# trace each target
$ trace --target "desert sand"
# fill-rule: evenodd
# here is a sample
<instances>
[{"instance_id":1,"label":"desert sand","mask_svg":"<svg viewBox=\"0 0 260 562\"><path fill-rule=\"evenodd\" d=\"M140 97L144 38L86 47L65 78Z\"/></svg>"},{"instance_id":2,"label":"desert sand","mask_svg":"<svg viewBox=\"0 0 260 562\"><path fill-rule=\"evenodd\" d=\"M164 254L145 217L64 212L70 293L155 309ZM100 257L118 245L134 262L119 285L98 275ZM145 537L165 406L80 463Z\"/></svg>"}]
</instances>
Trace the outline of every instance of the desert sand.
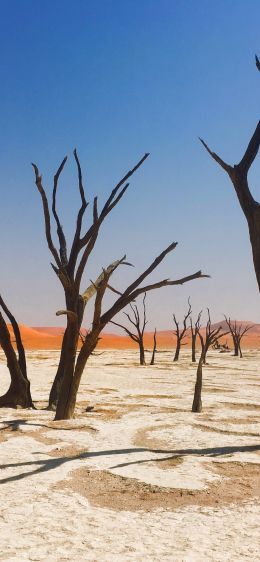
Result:
<instances>
[{"instance_id":1,"label":"desert sand","mask_svg":"<svg viewBox=\"0 0 260 562\"><path fill-rule=\"evenodd\" d=\"M139 367L137 352L133 350L105 350L102 354L93 356L85 371L81 386L75 420L54 423L53 413L44 410L59 357L56 351L28 351L28 363L33 397L38 410L0 409L1 484L0 519L0 560L17 561L26 560L56 562L68 560L103 562L189 562L257 561L259 557L260 425L260 351L247 350L243 359L211 351L204 371L203 412L199 414L190 413L196 369L190 362L190 354L185 350L179 363L172 364L172 352L158 353L156 366ZM2 354L0 360L0 393L7 389L9 380L7 369Z\"/></svg>"},{"instance_id":2,"label":"desert sand","mask_svg":"<svg viewBox=\"0 0 260 562\"><path fill-rule=\"evenodd\" d=\"M45 349L50 350L60 349L64 329L60 327L29 327L25 325L20 325L21 334L25 348L31 350ZM128 336L124 335L107 332L102 332L98 347L101 349L136 349L136 345ZM260 349L260 324L254 324L249 321L238 321L238 324L244 326L251 324L252 328L245 336L242 341L242 349ZM174 335L174 329L170 330L162 330L157 332L157 341L158 349L173 349L177 340ZM153 345L153 332L145 331L144 342L146 347L150 349ZM191 340L188 332L183 342L188 349L191 345ZM232 349L232 337L228 335L223 338L223 342L227 342ZM226 330L225 322L215 323L213 327L222 326L225 332ZM9 327L11 332L12 333L11 327ZM202 335L204 330L202 328Z\"/></svg>"}]
</instances>

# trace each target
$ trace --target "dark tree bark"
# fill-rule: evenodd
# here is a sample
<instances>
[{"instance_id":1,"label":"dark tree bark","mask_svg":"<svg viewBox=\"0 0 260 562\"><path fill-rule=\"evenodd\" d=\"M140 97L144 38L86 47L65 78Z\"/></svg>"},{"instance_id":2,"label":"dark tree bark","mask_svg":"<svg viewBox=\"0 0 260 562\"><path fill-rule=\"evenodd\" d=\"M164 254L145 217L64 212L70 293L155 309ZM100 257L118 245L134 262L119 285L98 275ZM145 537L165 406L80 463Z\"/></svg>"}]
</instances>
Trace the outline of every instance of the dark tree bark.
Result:
<instances>
[{"instance_id":1,"label":"dark tree bark","mask_svg":"<svg viewBox=\"0 0 260 562\"><path fill-rule=\"evenodd\" d=\"M138 344L139 348L139 361L141 366L146 364L145 358L144 339L144 334L145 328L147 324L146 313L146 294L145 292L142 302L143 314L142 321L137 305L129 304L133 314L132 318L129 313L124 313L128 320L130 324L134 325L135 332L132 331L127 327L115 321L111 321L111 323L123 329L127 334L134 342Z\"/></svg>"},{"instance_id":2,"label":"dark tree bark","mask_svg":"<svg viewBox=\"0 0 260 562\"><path fill-rule=\"evenodd\" d=\"M201 353L197 369L196 380L192 408L192 412L198 413L202 411L202 400L201 396L202 392L203 376L203 366L206 362L207 353L210 347L214 345L217 340L227 334L228 332L221 333L222 327L220 327L212 330L210 314L208 308L208 319L204 337L199 330L199 335L201 343Z\"/></svg>"},{"instance_id":3,"label":"dark tree bark","mask_svg":"<svg viewBox=\"0 0 260 562\"><path fill-rule=\"evenodd\" d=\"M188 301L188 310L184 318L183 323L183 328L181 329L180 330L179 323L176 318L175 314L173 314L173 320L177 329L174 332L174 333L176 337L176 346L175 353L173 361L176 362L179 360L180 350L181 350L181 346L184 345L183 340L185 338L187 330L187 321L191 314L191 306L189 298Z\"/></svg>"},{"instance_id":4,"label":"dark tree bark","mask_svg":"<svg viewBox=\"0 0 260 562\"><path fill-rule=\"evenodd\" d=\"M259 121L255 130L240 162L233 166L227 163L208 147L206 143L201 138L200 140L208 152L212 157L225 171L228 175L233 185L240 205L248 224L249 234L251 245L255 272L259 290L260 292L260 205L254 198L251 193L248 182L248 173L258 153L260 142L260 121ZM259 61L256 56L256 65L259 71Z\"/></svg>"},{"instance_id":5,"label":"dark tree bark","mask_svg":"<svg viewBox=\"0 0 260 562\"><path fill-rule=\"evenodd\" d=\"M53 382L49 396L49 400L48 409L52 410L56 410L59 395L64 372L66 358L67 340L67 329L66 329L63 336L61 351L60 356L59 363L56 375Z\"/></svg>"},{"instance_id":6,"label":"dark tree bark","mask_svg":"<svg viewBox=\"0 0 260 562\"><path fill-rule=\"evenodd\" d=\"M153 347L152 356L151 360L150 365L154 365L155 361L155 356L157 349L157 331L155 327L153 338Z\"/></svg>"},{"instance_id":7,"label":"dark tree bark","mask_svg":"<svg viewBox=\"0 0 260 562\"><path fill-rule=\"evenodd\" d=\"M171 244L155 258L151 265L122 292L115 289L110 285L110 277L117 268L123 264L130 265L125 260L125 256L112 264L102 272L98 279L81 295L81 283L83 274L98 237L101 226L106 218L123 197L129 185L127 181L140 167L149 155L147 154L122 178L111 192L101 211L98 211L97 197L94 198L92 223L85 234L81 235L83 217L87 206L82 178L81 166L75 149L74 156L78 173L78 184L81 201L81 206L78 213L74 238L68 255L66 240L56 208L56 198L59 179L68 157L64 158L54 177L52 197L52 214L56 223L59 246L59 252L53 241L51 229L51 219L48 201L37 166L33 164L36 185L41 197L45 223L45 232L48 246L55 262L52 266L64 290L66 309L57 313L66 315L67 322L62 347L59 366L50 398L50 408L57 404L55 420L68 419L73 416L76 402L76 398L82 374L88 358L93 352L97 344L101 332L114 316L132 302L140 295L152 290L167 286L179 285L198 278L204 277L200 271L184 278L172 281L168 279L164 279L158 282L143 287L142 283L157 267L168 254L175 249L176 243ZM77 352L79 335L83 319L84 311L89 300L95 294L95 301L92 325L78 354ZM117 295L116 301L106 312L102 314L102 301L107 288Z\"/></svg>"},{"instance_id":8,"label":"dark tree bark","mask_svg":"<svg viewBox=\"0 0 260 562\"><path fill-rule=\"evenodd\" d=\"M226 323L229 329L229 331L232 337L234 348L234 356L242 358L243 357L242 352L241 345L241 341L248 331L253 328L253 325L248 325L244 327L243 328L242 324L238 324L237 321L233 321L225 316L224 315Z\"/></svg>"},{"instance_id":9,"label":"dark tree bark","mask_svg":"<svg viewBox=\"0 0 260 562\"><path fill-rule=\"evenodd\" d=\"M196 346L197 336L198 336L201 325L200 322L202 311L199 312L201 313L199 313L196 321L194 325L193 322L192 317L190 317L190 321L191 339L192 359L192 362L196 362Z\"/></svg>"},{"instance_id":10,"label":"dark tree bark","mask_svg":"<svg viewBox=\"0 0 260 562\"><path fill-rule=\"evenodd\" d=\"M192 412L200 413L202 410L202 398L201 400L202 388L203 370L204 358L202 353L199 359L197 370L195 387L194 391L194 395L192 407Z\"/></svg>"},{"instance_id":11,"label":"dark tree bark","mask_svg":"<svg viewBox=\"0 0 260 562\"><path fill-rule=\"evenodd\" d=\"M11 381L9 389L4 395L0 397L0 407L8 407L15 408L18 406L25 408L33 406L30 391L30 384L25 371L24 375L19 362L23 363L23 359L21 357L17 358L16 353L13 347L7 325L0 311L0 344L5 354L7 361L7 365L10 373ZM20 332L17 324L18 331Z\"/></svg>"}]
</instances>

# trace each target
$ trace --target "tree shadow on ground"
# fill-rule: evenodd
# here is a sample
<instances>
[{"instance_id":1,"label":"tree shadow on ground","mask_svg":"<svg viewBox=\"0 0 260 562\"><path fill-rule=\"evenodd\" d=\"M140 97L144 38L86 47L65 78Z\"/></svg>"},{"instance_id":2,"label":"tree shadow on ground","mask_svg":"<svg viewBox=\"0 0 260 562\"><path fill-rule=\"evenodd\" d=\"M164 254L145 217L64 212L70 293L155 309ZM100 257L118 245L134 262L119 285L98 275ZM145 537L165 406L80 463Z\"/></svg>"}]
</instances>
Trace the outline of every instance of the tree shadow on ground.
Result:
<instances>
[{"instance_id":1,"label":"tree shadow on ground","mask_svg":"<svg viewBox=\"0 0 260 562\"><path fill-rule=\"evenodd\" d=\"M31 420L29 418L28 420L22 419L17 419L15 420L9 420L2 422L6 425L4 427L0 428L0 431L19 431L21 426L33 427L37 427L46 428L50 430L64 430L69 431L76 430L82 427L88 427L90 423L87 423L81 426L64 427L58 426L56 427L54 426L41 423L35 423ZM54 422L50 419L50 423Z\"/></svg>"},{"instance_id":2,"label":"tree shadow on ground","mask_svg":"<svg viewBox=\"0 0 260 562\"><path fill-rule=\"evenodd\" d=\"M120 464L110 467L110 469L114 469L124 467L131 465L151 462L157 462L165 460L173 459L177 457L184 457L189 455L215 457L240 452L253 452L260 451L260 445L247 445L245 446L233 446L198 449L186 449L166 450L143 448L130 448L126 449L95 451L91 452L87 451L77 455L45 459L25 462L0 465L0 470L4 470L10 468L16 468L28 466L38 466L38 468L28 472L23 472L0 480L0 484L4 484L21 480L30 476L32 476L58 468L68 462L78 460L89 459L101 456L109 456L141 453L146 452L156 454L171 455L171 456L157 459L153 458L144 460L137 460Z\"/></svg>"}]
</instances>

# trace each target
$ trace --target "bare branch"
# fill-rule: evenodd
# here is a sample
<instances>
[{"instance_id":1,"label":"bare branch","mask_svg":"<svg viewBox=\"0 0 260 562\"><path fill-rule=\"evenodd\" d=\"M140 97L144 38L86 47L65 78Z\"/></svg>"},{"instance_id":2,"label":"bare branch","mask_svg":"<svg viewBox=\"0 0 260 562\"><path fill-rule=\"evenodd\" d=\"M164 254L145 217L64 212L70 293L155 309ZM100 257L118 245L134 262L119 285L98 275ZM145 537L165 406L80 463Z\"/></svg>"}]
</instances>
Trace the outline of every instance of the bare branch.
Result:
<instances>
[{"instance_id":1,"label":"bare branch","mask_svg":"<svg viewBox=\"0 0 260 562\"><path fill-rule=\"evenodd\" d=\"M135 167L127 173L112 191L105 204L99 216L97 212L97 198L94 199L93 214L93 223L86 233L80 240L80 247L78 252L79 254L80 249L85 248L78 267L75 280L77 288L80 286L81 279L90 254L93 249L99 233L99 228L106 217L119 202L123 196L129 184L126 184L119 193L117 196L117 194L121 187L130 176L132 176L143 163L150 154L145 154L143 158L139 161Z\"/></svg>"},{"instance_id":2,"label":"bare branch","mask_svg":"<svg viewBox=\"0 0 260 562\"><path fill-rule=\"evenodd\" d=\"M258 204L254 199L251 193L248 185L247 176L249 169L253 162L257 154L260 143L260 120L250 141L243 157L238 165L231 166L226 163L215 153L211 151L207 145L201 138L199 139L208 152L212 157L228 174L234 186L239 202L247 220L251 222L253 211L258 208Z\"/></svg>"},{"instance_id":3,"label":"bare branch","mask_svg":"<svg viewBox=\"0 0 260 562\"><path fill-rule=\"evenodd\" d=\"M247 174L257 155L259 149L260 141L260 121L259 121L252 137L245 152L243 157L238 165L238 166L240 173L241 171L245 174Z\"/></svg>"},{"instance_id":4,"label":"bare branch","mask_svg":"<svg viewBox=\"0 0 260 562\"><path fill-rule=\"evenodd\" d=\"M109 280L112 274L124 261L126 257L125 254L121 260L114 261L107 269L103 269L103 275L101 281L99 281L96 291L96 296L94 309L93 322L92 324L93 330L98 329L100 325L101 311L102 303L103 299L107 286Z\"/></svg>"},{"instance_id":5,"label":"bare branch","mask_svg":"<svg viewBox=\"0 0 260 562\"><path fill-rule=\"evenodd\" d=\"M168 279L163 280L153 284L142 287L133 292L131 296L132 296L131 301L139 295L145 292L166 286L182 285L186 283L195 279L204 278L210 278L210 276L202 273L203 272L199 271L191 275L175 280L172 281Z\"/></svg>"},{"instance_id":6,"label":"bare branch","mask_svg":"<svg viewBox=\"0 0 260 562\"><path fill-rule=\"evenodd\" d=\"M111 307L111 308L104 313L101 319L102 324L104 325L108 322L121 310L128 304L136 299L140 295L146 292L159 288L167 286L180 285L195 279L204 278L208 278L209 276L204 274L200 271L186 277L181 278L177 280L172 281L168 279L163 280L134 290L129 294L127 289L122 295ZM136 285L136 282L131 285L131 286ZM149 267L146 271L150 270Z\"/></svg>"},{"instance_id":7,"label":"bare branch","mask_svg":"<svg viewBox=\"0 0 260 562\"><path fill-rule=\"evenodd\" d=\"M149 156L149 153L146 153L134 167L129 171L127 173L118 183L112 191L105 204L100 215L104 218L110 211L113 207L112 208L112 203L115 197L119 190L126 181L133 175ZM124 190L127 188L123 188Z\"/></svg>"},{"instance_id":8,"label":"bare branch","mask_svg":"<svg viewBox=\"0 0 260 562\"><path fill-rule=\"evenodd\" d=\"M65 310L65 309L63 310L59 310L56 312L56 316L65 315L67 315L71 320L76 321L78 320L78 316L75 312L70 310Z\"/></svg>"},{"instance_id":9,"label":"bare branch","mask_svg":"<svg viewBox=\"0 0 260 562\"><path fill-rule=\"evenodd\" d=\"M230 175L232 172L232 166L229 165L218 156L215 152L211 151L211 150L202 138L199 137L200 142L201 142L206 149L207 151L218 164Z\"/></svg>"},{"instance_id":10,"label":"bare branch","mask_svg":"<svg viewBox=\"0 0 260 562\"><path fill-rule=\"evenodd\" d=\"M107 288L116 294L122 296L123 293L119 291L113 287L109 284L107 284Z\"/></svg>"},{"instance_id":11,"label":"bare branch","mask_svg":"<svg viewBox=\"0 0 260 562\"><path fill-rule=\"evenodd\" d=\"M60 247L60 253L61 265L66 266L68 262L67 258L67 254L66 241L60 221L56 209L56 196L60 174L62 173L64 167L67 160L67 155L63 160L56 173L54 176L54 183L52 201L52 209L53 215L57 225L57 234L59 239Z\"/></svg>"},{"instance_id":12,"label":"bare branch","mask_svg":"<svg viewBox=\"0 0 260 562\"><path fill-rule=\"evenodd\" d=\"M116 270L119 265L124 265L126 264L125 260L126 256L125 255L119 260L117 260L109 265L106 269L102 271L102 272L96 280L95 283L91 282L91 285L86 289L82 295L85 304L85 306L92 296L96 293L97 289L107 273L111 274ZM121 293L119 292L107 285L110 289L117 293L121 295Z\"/></svg>"},{"instance_id":13,"label":"bare branch","mask_svg":"<svg viewBox=\"0 0 260 562\"><path fill-rule=\"evenodd\" d=\"M131 339L137 343L138 343L138 336L134 334L125 326L121 324L111 320L110 323L115 325L123 329Z\"/></svg>"},{"instance_id":14,"label":"bare branch","mask_svg":"<svg viewBox=\"0 0 260 562\"><path fill-rule=\"evenodd\" d=\"M177 244L177 242L173 242L162 252L155 259L152 263L135 281L125 290L124 294L127 295L131 293L134 289L140 285L145 278L157 268L157 267L163 260L166 256L168 254L176 248Z\"/></svg>"},{"instance_id":15,"label":"bare branch","mask_svg":"<svg viewBox=\"0 0 260 562\"><path fill-rule=\"evenodd\" d=\"M73 273L76 263L77 259L80 240L81 230L83 217L88 204L85 198L85 194L83 184L81 167L79 159L77 153L76 148L73 153L76 162L78 173L78 185L81 198L81 206L78 213L75 233L74 238L71 249L69 261L69 268Z\"/></svg>"},{"instance_id":16,"label":"bare branch","mask_svg":"<svg viewBox=\"0 0 260 562\"><path fill-rule=\"evenodd\" d=\"M73 154L76 162L78 173L78 182L79 190L81 198L82 205L81 209L86 209L86 208L88 204L86 200L85 195L82 178L82 174L80 162L77 154L77 150L75 149L74 148Z\"/></svg>"},{"instance_id":17,"label":"bare branch","mask_svg":"<svg viewBox=\"0 0 260 562\"><path fill-rule=\"evenodd\" d=\"M117 197L116 196L118 192L122 186L138 169L144 162L148 158L149 154L147 152L134 167L122 178L111 192L106 202L103 207L98 220L96 224L93 223L81 240L81 249L88 243L92 236L95 236L96 229L99 229L103 221L106 217L118 203L124 194L129 184L125 185Z\"/></svg>"},{"instance_id":18,"label":"bare branch","mask_svg":"<svg viewBox=\"0 0 260 562\"><path fill-rule=\"evenodd\" d=\"M35 173L35 182L38 190L41 196L44 214L45 224L45 232L48 246L53 256L56 263L59 268L61 267L61 262L57 250L54 245L52 240L51 231L51 225L49 208L48 201L45 191L42 185L42 178L36 165L32 163L33 168Z\"/></svg>"},{"instance_id":19,"label":"bare branch","mask_svg":"<svg viewBox=\"0 0 260 562\"><path fill-rule=\"evenodd\" d=\"M99 325L101 314L101 310L103 297L107 286L108 281L112 273L112 271L110 272L106 270L103 271L104 275L102 280L99 284L97 288L96 295L94 310L93 320L92 325L94 330L96 328L95 327Z\"/></svg>"}]
</instances>

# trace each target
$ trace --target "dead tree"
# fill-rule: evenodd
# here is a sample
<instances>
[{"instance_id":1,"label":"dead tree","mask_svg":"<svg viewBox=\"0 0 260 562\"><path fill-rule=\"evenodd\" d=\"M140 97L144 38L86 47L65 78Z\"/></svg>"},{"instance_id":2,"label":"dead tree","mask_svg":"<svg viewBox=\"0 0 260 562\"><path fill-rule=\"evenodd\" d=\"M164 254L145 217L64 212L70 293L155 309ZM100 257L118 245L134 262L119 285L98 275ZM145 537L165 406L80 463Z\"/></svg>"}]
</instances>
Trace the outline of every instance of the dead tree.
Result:
<instances>
[{"instance_id":1,"label":"dead tree","mask_svg":"<svg viewBox=\"0 0 260 562\"><path fill-rule=\"evenodd\" d=\"M202 402L201 398L203 377L203 366L206 362L206 358L209 348L215 344L217 340L227 334L228 332L221 333L222 327L212 328L210 315L209 308L208 311L208 319L205 331L205 335L202 335L201 331L198 332L201 344L201 353L197 369L196 379L193 402L192 407L192 412L202 412Z\"/></svg>"},{"instance_id":2,"label":"dead tree","mask_svg":"<svg viewBox=\"0 0 260 562\"><path fill-rule=\"evenodd\" d=\"M189 299L188 300L188 310L185 316L184 317L183 324L183 328L181 329L180 330L179 323L176 318L175 314L173 314L173 320L177 329L173 332L176 337L176 346L175 353L173 361L175 362L178 361L180 353L181 346L185 344L183 344L183 339L185 338L188 327L187 326L187 321L191 314L191 305Z\"/></svg>"},{"instance_id":3,"label":"dead tree","mask_svg":"<svg viewBox=\"0 0 260 562\"><path fill-rule=\"evenodd\" d=\"M201 271L174 281L164 279L158 282L143 286L142 282L151 274L169 253L176 247L176 243L172 243L154 259L150 266L141 273L123 292L113 288L110 283L111 276L116 269L125 262L125 256L104 270L93 287L88 288L85 293L81 293L81 284L82 276L94 247L99 234L100 228L106 218L119 202L125 193L129 185L127 181L140 167L147 158L148 154L144 155L138 163L122 178L111 192L102 209L98 211L97 197L94 198L91 224L86 233L81 234L83 216L88 205L85 196L81 168L76 149L74 155L78 173L78 184L81 201L81 206L77 217L75 233L69 254L66 239L56 207L56 198L59 179L68 157L64 158L54 177L52 196L52 214L57 227L57 234L59 242L59 252L54 244L51 229L51 218L48 200L37 165L33 164L36 185L41 197L45 223L45 233L49 249L55 262L52 266L54 271L62 285L64 291L66 308L56 314L65 314L67 324L63 339L59 365L52 390L55 397L50 397L50 402L57 403L55 420L70 419L74 413L78 389L87 360L96 347L100 334L104 328L114 317L118 313L137 298L140 294L162 287L182 284L193 279L203 277ZM79 334L83 319L84 311L89 299L85 294L92 291L95 296L95 300L92 325L78 354L77 350ZM103 313L102 308L103 296L108 288L116 294L117 298L110 308Z\"/></svg>"},{"instance_id":4,"label":"dead tree","mask_svg":"<svg viewBox=\"0 0 260 562\"><path fill-rule=\"evenodd\" d=\"M145 328L147 324L146 313L146 292L143 297L142 304L143 309L142 320L140 314L140 313L136 304L129 304L133 314L132 318L129 313L123 312L132 326L134 326L135 332L131 331L131 329L124 325L114 321L111 321L111 324L115 325L123 329L127 334L134 342L138 344L139 348L139 355L140 365L146 365L145 359L144 338L144 334Z\"/></svg>"},{"instance_id":5,"label":"dead tree","mask_svg":"<svg viewBox=\"0 0 260 562\"><path fill-rule=\"evenodd\" d=\"M157 349L157 332L156 328L155 328L153 336L153 347L152 356L151 360L150 365L154 365L155 361L155 356Z\"/></svg>"},{"instance_id":6,"label":"dead tree","mask_svg":"<svg viewBox=\"0 0 260 562\"><path fill-rule=\"evenodd\" d=\"M252 325L248 325L244 327L243 328L242 324L237 324L237 321L233 321L229 318L228 318L224 315L229 331L232 337L234 348L234 356L236 356L242 358L243 356L241 346L241 341L245 334L253 327Z\"/></svg>"},{"instance_id":7,"label":"dead tree","mask_svg":"<svg viewBox=\"0 0 260 562\"><path fill-rule=\"evenodd\" d=\"M200 139L203 145L211 156L224 170L228 175L233 185L240 205L248 224L249 234L252 250L254 267L259 290L260 292L260 205L254 198L250 190L248 183L248 177L249 171L258 153L260 142L260 122L259 120L257 126L245 151L242 158L239 163L233 166L227 163L208 147L204 140ZM260 70L259 59L256 56L256 65L259 71Z\"/></svg>"},{"instance_id":8,"label":"dead tree","mask_svg":"<svg viewBox=\"0 0 260 562\"><path fill-rule=\"evenodd\" d=\"M229 351L229 347L227 341L223 344L220 344L217 339L216 341L212 346L213 349L216 350L220 351L221 353Z\"/></svg>"},{"instance_id":9,"label":"dead tree","mask_svg":"<svg viewBox=\"0 0 260 562\"><path fill-rule=\"evenodd\" d=\"M9 388L5 394L0 397L0 407L10 407L15 408L18 406L25 408L33 406L30 389L30 383L27 376L26 358L20 331L19 326L15 318L8 308L1 295L0 298L0 306L10 322L14 333L17 352L16 352L12 343L9 331L5 320L2 313L0 311L0 344L5 354L10 375L11 381Z\"/></svg>"},{"instance_id":10,"label":"dead tree","mask_svg":"<svg viewBox=\"0 0 260 562\"><path fill-rule=\"evenodd\" d=\"M192 362L196 362L196 346L197 336L198 336L201 325L201 323L200 323L202 311L199 312L201 313L199 313L196 321L194 325L193 323L192 316L190 316L190 323L191 337L192 357Z\"/></svg>"}]
</instances>

